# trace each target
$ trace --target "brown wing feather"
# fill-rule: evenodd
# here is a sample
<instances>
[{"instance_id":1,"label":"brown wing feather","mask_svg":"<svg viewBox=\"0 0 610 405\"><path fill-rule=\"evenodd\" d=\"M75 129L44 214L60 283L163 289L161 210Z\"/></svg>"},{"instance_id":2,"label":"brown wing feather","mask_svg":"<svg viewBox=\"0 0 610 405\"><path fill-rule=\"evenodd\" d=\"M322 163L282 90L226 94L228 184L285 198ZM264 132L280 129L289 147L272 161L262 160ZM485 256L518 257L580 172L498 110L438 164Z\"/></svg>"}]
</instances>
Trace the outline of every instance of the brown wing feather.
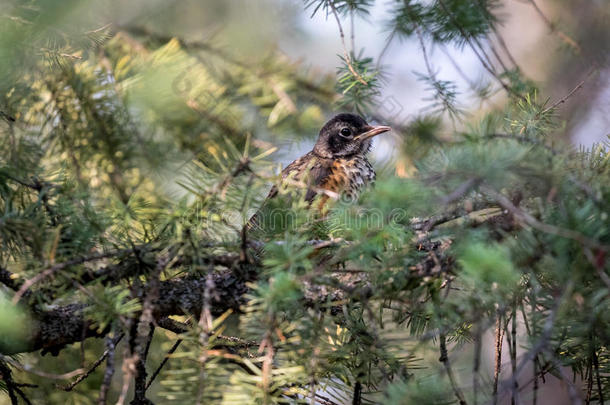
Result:
<instances>
[{"instance_id":1,"label":"brown wing feather","mask_svg":"<svg viewBox=\"0 0 610 405\"><path fill-rule=\"evenodd\" d=\"M305 200L309 202L313 201L317 194L316 188L321 187L321 185L326 183L326 179L332 172L332 162L328 159L321 158L313 154L313 151L294 161L287 166L281 173L282 179L284 179L291 175L297 181L303 180L302 177L304 173L308 172L308 185L315 186L308 189L305 196ZM248 228L252 228L256 226L258 221L258 216L262 208L262 206L250 219L248 223ZM278 195L278 187L274 185L269 192L265 201L274 198ZM263 201L263 206L266 204Z\"/></svg>"},{"instance_id":2,"label":"brown wing feather","mask_svg":"<svg viewBox=\"0 0 610 405\"><path fill-rule=\"evenodd\" d=\"M303 180L302 177L307 172L307 183L313 187L308 189L305 196L306 201L310 202L316 197L317 193L315 188L319 187L324 183L326 179L332 172L332 163L328 159L324 159L314 155L311 151L309 153L289 164L281 173L283 180L292 174L294 180L299 181ZM277 186L273 186L268 195L267 199L276 197L278 192Z\"/></svg>"}]
</instances>

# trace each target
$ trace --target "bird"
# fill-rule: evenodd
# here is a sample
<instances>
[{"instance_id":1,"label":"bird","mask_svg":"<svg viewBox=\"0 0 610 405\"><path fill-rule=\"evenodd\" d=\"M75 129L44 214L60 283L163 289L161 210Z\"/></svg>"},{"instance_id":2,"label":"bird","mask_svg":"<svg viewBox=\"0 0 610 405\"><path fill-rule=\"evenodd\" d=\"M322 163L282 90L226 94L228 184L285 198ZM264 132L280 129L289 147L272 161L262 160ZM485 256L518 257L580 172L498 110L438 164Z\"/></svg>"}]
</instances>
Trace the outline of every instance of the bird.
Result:
<instances>
[{"instance_id":1,"label":"bird","mask_svg":"<svg viewBox=\"0 0 610 405\"><path fill-rule=\"evenodd\" d=\"M374 182L376 177L375 170L366 157L372 147L372 138L376 136L391 130L390 126L370 126L362 116L350 113L342 113L333 117L321 128L316 143L311 151L289 164L281 173L281 183L296 184L304 185L307 189L304 198L310 204L320 195L320 202L316 205L321 211L330 197L336 199L342 197L355 201L365 186ZM279 191L277 186L273 186L263 204L277 196ZM257 212L250 220L251 225L256 223Z\"/></svg>"}]
</instances>

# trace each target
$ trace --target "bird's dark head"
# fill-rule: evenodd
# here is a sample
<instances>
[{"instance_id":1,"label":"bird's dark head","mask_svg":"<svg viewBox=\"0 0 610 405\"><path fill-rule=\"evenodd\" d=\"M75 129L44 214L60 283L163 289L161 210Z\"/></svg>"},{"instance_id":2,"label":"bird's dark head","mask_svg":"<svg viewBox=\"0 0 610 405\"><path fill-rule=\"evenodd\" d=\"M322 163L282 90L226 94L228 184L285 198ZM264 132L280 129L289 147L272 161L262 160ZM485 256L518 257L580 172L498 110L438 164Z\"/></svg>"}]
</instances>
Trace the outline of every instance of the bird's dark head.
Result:
<instances>
[{"instance_id":1,"label":"bird's dark head","mask_svg":"<svg viewBox=\"0 0 610 405\"><path fill-rule=\"evenodd\" d=\"M318 156L329 158L347 157L359 154L366 154L369 150L371 146L371 139L375 136L390 130L392 128L385 126L371 126L360 116L353 114L343 113L335 116L324 125L319 133L319 137L313 149Z\"/></svg>"}]
</instances>

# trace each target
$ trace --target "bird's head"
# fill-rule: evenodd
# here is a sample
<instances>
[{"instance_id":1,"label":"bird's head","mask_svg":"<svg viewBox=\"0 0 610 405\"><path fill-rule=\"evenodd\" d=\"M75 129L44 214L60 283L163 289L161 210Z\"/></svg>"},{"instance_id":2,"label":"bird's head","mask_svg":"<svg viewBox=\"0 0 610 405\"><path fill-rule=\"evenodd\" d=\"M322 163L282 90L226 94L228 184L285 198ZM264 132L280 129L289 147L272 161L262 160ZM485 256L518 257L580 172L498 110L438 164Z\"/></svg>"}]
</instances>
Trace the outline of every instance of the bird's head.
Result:
<instances>
[{"instance_id":1,"label":"bird's head","mask_svg":"<svg viewBox=\"0 0 610 405\"><path fill-rule=\"evenodd\" d=\"M386 126L371 126L360 116L353 114L344 113L337 115L327 122L322 128L313 150L319 156L327 158L332 158L347 157L359 154L366 154L369 150L371 146L371 139L375 136L392 129Z\"/></svg>"}]
</instances>

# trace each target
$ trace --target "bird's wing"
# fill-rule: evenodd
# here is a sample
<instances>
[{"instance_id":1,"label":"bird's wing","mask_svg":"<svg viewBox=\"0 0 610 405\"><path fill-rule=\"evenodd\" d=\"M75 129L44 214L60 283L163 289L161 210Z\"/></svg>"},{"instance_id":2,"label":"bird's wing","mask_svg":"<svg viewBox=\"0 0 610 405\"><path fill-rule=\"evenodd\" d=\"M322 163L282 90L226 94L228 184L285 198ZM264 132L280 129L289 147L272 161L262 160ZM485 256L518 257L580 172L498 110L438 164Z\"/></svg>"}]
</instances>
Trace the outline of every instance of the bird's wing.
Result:
<instances>
[{"instance_id":1,"label":"bird's wing","mask_svg":"<svg viewBox=\"0 0 610 405\"><path fill-rule=\"evenodd\" d=\"M311 202L317 195L317 189L331 173L331 165L324 161L324 159L318 157L309 152L309 153L289 164L282 172L282 179L286 179L290 176L296 181L302 181L306 180L308 186L314 186L308 188L305 197L306 201ZM277 187L273 186L267 198L272 198L276 196L278 192ZM302 178L304 175L308 175L306 179Z\"/></svg>"},{"instance_id":2,"label":"bird's wing","mask_svg":"<svg viewBox=\"0 0 610 405\"><path fill-rule=\"evenodd\" d=\"M311 203L317 195L317 190L320 185L325 183L325 179L332 173L332 165L310 152L309 153L294 161L282 170L281 176L283 180L291 176L292 180L299 181L305 180L302 176L307 173L307 185L314 187L309 187L305 195L305 200ZM258 226L259 219L258 217L267 200L275 198L278 194L278 188L275 184L269 192L262 207L250 219L248 223L248 228L250 229Z\"/></svg>"}]
</instances>

